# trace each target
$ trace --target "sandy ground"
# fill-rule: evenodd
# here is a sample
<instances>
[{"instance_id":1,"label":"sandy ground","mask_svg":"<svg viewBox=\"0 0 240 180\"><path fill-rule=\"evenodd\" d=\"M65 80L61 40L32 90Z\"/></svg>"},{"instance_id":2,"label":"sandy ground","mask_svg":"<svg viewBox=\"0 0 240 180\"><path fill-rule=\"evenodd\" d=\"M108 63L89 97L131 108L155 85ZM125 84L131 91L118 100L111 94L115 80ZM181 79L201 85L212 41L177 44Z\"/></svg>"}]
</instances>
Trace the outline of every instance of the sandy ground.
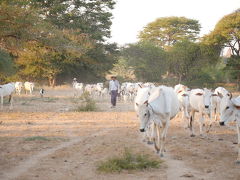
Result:
<instances>
[{"instance_id":1,"label":"sandy ground","mask_svg":"<svg viewBox=\"0 0 240 180\"><path fill-rule=\"evenodd\" d=\"M34 95L23 95L14 97L14 109L9 111L7 102L0 114L0 180L10 179L25 180L39 179L44 180L55 179L91 180L138 179L154 180L161 179L180 180L184 179L199 180L207 180L211 179L215 180L240 180L240 165L235 164L237 153L237 138L234 130L224 127L219 127L216 122L211 132L207 135L203 137L198 136L194 137L189 137L189 131L183 128L184 124L179 118L172 119L168 134L165 157L162 158L163 162L159 169L151 169L143 171L134 171L110 174L99 173L96 168L99 161L107 159L111 157L120 155L126 147L133 152L148 154L153 158L160 158L154 151L153 147L142 142L141 134L138 130L139 124L131 103L127 103L119 102L117 108L111 110L107 99L97 99L98 112L73 112L79 105L79 100L73 97L74 92L66 88L57 88L55 89L47 89L47 93L42 100L38 95L36 91ZM47 138L31 141L27 139L35 136L42 136ZM198 132L198 125L195 123L196 132Z\"/></svg>"}]
</instances>

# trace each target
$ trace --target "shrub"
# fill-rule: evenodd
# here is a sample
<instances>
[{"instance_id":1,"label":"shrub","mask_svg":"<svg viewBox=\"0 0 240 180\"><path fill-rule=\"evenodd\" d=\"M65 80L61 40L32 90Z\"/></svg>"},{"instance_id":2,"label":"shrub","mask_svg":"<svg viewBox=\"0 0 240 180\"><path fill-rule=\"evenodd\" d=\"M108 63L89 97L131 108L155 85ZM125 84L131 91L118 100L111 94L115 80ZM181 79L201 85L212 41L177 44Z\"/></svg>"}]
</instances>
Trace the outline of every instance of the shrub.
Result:
<instances>
[{"instance_id":1,"label":"shrub","mask_svg":"<svg viewBox=\"0 0 240 180\"><path fill-rule=\"evenodd\" d=\"M85 92L81 95L80 100L82 100L82 102L81 106L80 106L75 110L79 112L84 111L96 111L97 109L95 101L93 100L88 92Z\"/></svg>"},{"instance_id":2,"label":"shrub","mask_svg":"<svg viewBox=\"0 0 240 180\"><path fill-rule=\"evenodd\" d=\"M123 170L141 170L151 168L159 168L162 161L158 160L153 160L148 157L150 156L139 154L133 154L128 150L126 148L122 156L123 157L115 157L111 158L104 162L103 161L99 163L97 169L98 171L107 173L120 172Z\"/></svg>"}]
</instances>

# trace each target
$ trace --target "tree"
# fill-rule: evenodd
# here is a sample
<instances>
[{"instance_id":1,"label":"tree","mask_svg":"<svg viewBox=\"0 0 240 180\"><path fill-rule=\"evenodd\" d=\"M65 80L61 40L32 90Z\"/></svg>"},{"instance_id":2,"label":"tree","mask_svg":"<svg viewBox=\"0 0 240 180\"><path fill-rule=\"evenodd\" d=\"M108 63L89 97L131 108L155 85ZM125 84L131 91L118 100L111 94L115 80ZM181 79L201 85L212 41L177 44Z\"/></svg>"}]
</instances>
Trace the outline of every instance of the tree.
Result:
<instances>
[{"instance_id":1,"label":"tree","mask_svg":"<svg viewBox=\"0 0 240 180\"><path fill-rule=\"evenodd\" d=\"M6 51L0 49L0 82L5 81L6 77L12 74L13 72L14 74L14 67L13 63L12 58Z\"/></svg>"},{"instance_id":2,"label":"tree","mask_svg":"<svg viewBox=\"0 0 240 180\"><path fill-rule=\"evenodd\" d=\"M134 73L133 67L129 66L126 59L120 56L117 62L118 63L113 64L113 69L111 70L110 71L111 74L117 75L120 80L121 82L121 80L126 82L127 81L132 81L136 80Z\"/></svg>"},{"instance_id":3,"label":"tree","mask_svg":"<svg viewBox=\"0 0 240 180\"><path fill-rule=\"evenodd\" d=\"M238 10L236 11L223 17L216 25L214 29L211 33L204 37L203 41L204 40L206 44L213 45L217 45L221 47L222 49L226 48L230 48L231 50L231 57L228 59L227 66L230 70L234 69L235 75L236 80L237 78L237 89L240 90L240 11Z\"/></svg>"},{"instance_id":4,"label":"tree","mask_svg":"<svg viewBox=\"0 0 240 180\"><path fill-rule=\"evenodd\" d=\"M185 39L192 41L196 40L200 30L200 25L197 20L190 19L183 17L162 17L164 18L159 18L154 21L150 23L140 32L139 36L138 36L140 40L145 40L154 42L160 46L165 48L171 46L172 46L179 41L181 41Z\"/></svg>"},{"instance_id":5,"label":"tree","mask_svg":"<svg viewBox=\"0 0 240 180\"><path fill-rule=\"evenodd\" d=\"M186 79L190 74L191 69L195 66L199 66L200 63L199 62L201 54L200 46L197 44L192 42L186 41L182 41L184 42L179 42L177 43L169 50L170 72L175 74L179 79L179 83L181 83L182 80L186 80Z\"/></svg>"},{"instance_id":6,"label":"tree","mask_svg":"<svg viewBox=\"0 0 240 180\"><path fill-rule=\"evenodd\" d=\"M152 81L159 82L162 78L162 74L166 73L167 67L167 57L165 51L161 48L152 43L148 42L140 42L136 44L131 44L127 47L122 50L122 54L125 59L126 59L129 66L133 67L134 73L137 79L141 81Z\"/></svg>"},{"instance_id":7,"label":"tree","mask_svg":"<svg viewBox=\"0 0 240 180\"><path fill-rule=\"evenodd\" d=\"M38 9L40 14L48 21L55 25L61 29L80 29L83 33L90 34L91 38L101 42L105 41L106 39L110 37L110 30L112 14L111 11L114 8L115 2L114 0L70 0L72 1L66 0L49 0L45 1L39 0L34 1L28 1L27 5Z\"/></svg>"},{"instance_id":8,"label":"tree","mask_svg":"<svg viewBox=\"0 0 240 180\"><path fill-rule=\"evenodd\" d=\"M8 52L15 53L21 47L23 42L27 42L26 41L31 39L35 39L33 31L34 25L38 23L38 18L34 12L34 11L28 9L24 9L20 7L13 4L9 5L8 6L7 1L3 1L0 5L0 48L3 49L7 50Z\"/></svg>"},{"instance_id":9,"label":"tree","mask_svg":"<svg viewBox=\"0 0 240 180\"><path fill-rule=\"evenodd\" d=\"M67 76L71 77L76 74L81 75L85 77L90 75L96 79L105 76L105 72L112 68L113 63L116 61L117 45L105 43L106 38L110 37L110 29L112 13L111 12L115 3L113 0L71 0L48 0L44 1L40 0L2 0L0 3L0 48L7 50L9 54L13 57L18 69L18 73L22 78L26 79L43 80L48 79L50 85L54 86L57 78Z\"/></svg>"}]
</instances>

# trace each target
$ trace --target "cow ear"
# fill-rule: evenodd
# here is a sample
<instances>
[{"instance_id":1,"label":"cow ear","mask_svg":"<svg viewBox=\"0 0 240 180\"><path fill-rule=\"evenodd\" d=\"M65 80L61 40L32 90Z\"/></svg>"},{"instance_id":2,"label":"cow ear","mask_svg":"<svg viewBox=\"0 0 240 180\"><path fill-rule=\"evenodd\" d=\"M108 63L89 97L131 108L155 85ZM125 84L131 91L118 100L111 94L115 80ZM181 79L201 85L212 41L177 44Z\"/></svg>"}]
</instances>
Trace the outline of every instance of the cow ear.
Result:
<instances>
[{"instance_id":1,"label":"cow ear","mask_svg":"<svg viewBox=\"0 0 240 180\"><path fill-rule=\"evenodd\" d=\"M232 93L228 93L227 96L229 96L230 99L232 99Z\"/></svg>"},{"instance_id":2,"label":"cow ear","mask_svg":"<svg viewBox=\"0 0 240 180\"><path fill-rule=\"evenodd\" d=\"M223 95L222 94L218 92L218 96L221 98L223 98Z\"/></svg>"},{"instance_id":3,"label":"cow ear","mask_svg":"<svg viewBox=\"0 0 240 180\"><path fill-rule=\"evenodd\" d=\"M148 107L148 100L147 100L143 103L146 104Z\"/></svg>"},{"instance_id":4,"label":"cow ear","mask_svg":"<svg viewBox=\"0 0 240 180\"><path fill-rule=\"evenodd\" d=\"M202 93L197 93L194 95L201 96L204 94Z\"/></svg>"},{"instance_id":5,"label":"cow ear","mask_svg":"<svg viewBox=\"0 0 240 180\"><path fill-rule=\"evenodd\" d=\"M236 105L234 105L235 108L239 110L240 110L240 106Z\"/></svg>"},{"instance_id":6,"label":"cow ear","mask_svg":"<svg viewBox=\"0 0 240 180\"><path fill-rule=\"evenodd\" d=\"M136 106L139 106L138 102L137 104L136 102Z\"/></svg>"},{"instance_id":7,"label":"cow ear","mask_svg":"<svg viewBox=\"0 0 240 180\"><path fill-rule=\"evenodd\" d=\"M141 88L142 88L142 85L140 84L137 85Z\"/></svg>"},{"instance_id":8,"label":"cow ear","mask_svg":"<svg viewBox=\"0 0 240 180\"><path fill-rule=\"evenodd\" d=\"M178 94L182 92L182 90L180 90L177 92Z\"/></svg>"}]
</instances>

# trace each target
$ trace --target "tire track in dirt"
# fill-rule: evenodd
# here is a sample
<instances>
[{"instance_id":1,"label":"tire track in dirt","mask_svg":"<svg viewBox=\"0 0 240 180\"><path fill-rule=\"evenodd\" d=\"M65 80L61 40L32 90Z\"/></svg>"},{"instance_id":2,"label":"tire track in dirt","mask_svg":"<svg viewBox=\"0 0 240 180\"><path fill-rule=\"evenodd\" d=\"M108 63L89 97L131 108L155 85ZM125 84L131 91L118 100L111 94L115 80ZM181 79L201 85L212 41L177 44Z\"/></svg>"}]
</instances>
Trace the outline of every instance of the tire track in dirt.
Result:
<instances>
[{"instance_id":1,"label":"tire track in dirt","mask_svg":"<svg viewBox=\"0 0 240 180\"><path fill-rule=\"evenodd\" d=\"M99 136L104 134L108 132L107 128L102 130L89 136L85 136L73 138L70 141L61 143L61 144L53 148L42 151L26 160L20 163L16 166L5 172L0 177L0 179L14 179L24 173L31 168L37 165L38 162L43 158L54 153L59 150L69 147L81 142L90 137ZM72 133L72 132L67 132L67 134L71 139Z\"/></svg>"}]
</instances>

